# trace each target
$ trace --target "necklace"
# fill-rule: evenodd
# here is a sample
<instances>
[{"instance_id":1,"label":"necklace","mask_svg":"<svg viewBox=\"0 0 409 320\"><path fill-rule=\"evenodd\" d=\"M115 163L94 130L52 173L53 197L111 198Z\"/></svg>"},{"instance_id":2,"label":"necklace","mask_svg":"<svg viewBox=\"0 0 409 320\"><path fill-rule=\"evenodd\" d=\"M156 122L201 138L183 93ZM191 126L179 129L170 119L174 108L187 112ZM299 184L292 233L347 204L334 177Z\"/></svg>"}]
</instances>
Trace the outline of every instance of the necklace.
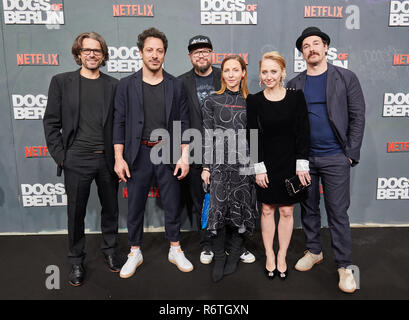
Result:
<instances>
[{"instance_id":1,"label":"necklace","mask_svg":"<svg viewBox=\"0 0 409 320\"><path fill-rule=\"evenodd\" d=\"M264 96L265 96L267 100L272 101L279 101L283 99L285 97L286 93L286 89L282 87L280 87L279 90L278 89L276 93L271 93L271 91L265 89L264 92Z\"/></svg>"}]
</instances>

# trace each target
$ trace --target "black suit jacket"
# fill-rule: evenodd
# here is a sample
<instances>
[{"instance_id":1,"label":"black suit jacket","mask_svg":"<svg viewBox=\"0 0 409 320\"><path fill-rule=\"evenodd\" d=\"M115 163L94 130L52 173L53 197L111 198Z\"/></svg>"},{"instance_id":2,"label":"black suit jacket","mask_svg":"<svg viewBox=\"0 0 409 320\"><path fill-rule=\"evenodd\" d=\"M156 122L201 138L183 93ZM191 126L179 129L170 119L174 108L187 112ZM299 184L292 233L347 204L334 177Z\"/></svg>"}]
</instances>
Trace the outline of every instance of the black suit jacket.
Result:
<instances>
[{"instance_id":1,"label":"black suit jacket","mask_svg":"<svg viewBox=\"0 0 409 320\"><path fill-rule=\"evenodd\" d=\"M201 107L198 100L196 84L194 69L192 68L191 70L179 76L178 79L182 80L188 99L188 104L190 119L190 124L191 128L194 128L203 132L203 119ZM221 72L220 68L212 67L213 73L213 84L216 91L220 90L221 84Z\"/></svg>"},{"instance_id":2,"label":"black suit jacket","mask_svg":"<svg viewBox=\"0 0 409 320\"><path fill-rule=\"evenodd\" d=\"M142 135L144 124L142 69L137 72L120 80L115 97L113 133L113 144L124 144L124 152L123 156L129 167L131 167L137 156L141 143ZM171 155L173 155L173 144L179 148L181 143L186 144L190 144L190 139L182 139L182 134L189 129L189 113L186 101L186 95L182 82L163 70L165 93L166 124L170 139L170 147ZM178 121L181 123L181 130L180 135L173 131L173 124ZM179 159L172 158L174 162ZM173 139L178 139L179 141Z\"/></svg>"},{"instance_id":3,"label":"black suit jacket","mask_svg":"<svg viewBox=\"0 0 409 320\"><path fill-rule=\"evenodd\" d=\"M326 89L327 107L328 115L330 123L339 142L346 156L352 160L352 166L358 165L360 158L360 151L364 134L365 120L365 102L362 90L358 79L352 71L341 67L334 66L328 62L327 77L327 85ZM306 70L289 81L287 87L303 91L306 79Z\"/></svg>"},{"instance_id":4,"label":"black suit jacket","mask_svg":"<svg viewBox=\"0 0 409 320\"><path fill-rule=\"evenodd\" d=\"M62 169L61 164L65 158L66 152L72 144L75 138L79 123L80 99L80 68L77 71L64 73L56 75L52 78L49 88L48 95L48 99L43 121L46 142L49 152L57 164L57 176L61 175ZM114 155L112 139L113 115L114 96L118 80L101 72L99 77L103 80L104 92L104 100L103 111L104 126L103 130L104 136L105 157L110 170L114 175Z\"/></svg>"}]
</instances>

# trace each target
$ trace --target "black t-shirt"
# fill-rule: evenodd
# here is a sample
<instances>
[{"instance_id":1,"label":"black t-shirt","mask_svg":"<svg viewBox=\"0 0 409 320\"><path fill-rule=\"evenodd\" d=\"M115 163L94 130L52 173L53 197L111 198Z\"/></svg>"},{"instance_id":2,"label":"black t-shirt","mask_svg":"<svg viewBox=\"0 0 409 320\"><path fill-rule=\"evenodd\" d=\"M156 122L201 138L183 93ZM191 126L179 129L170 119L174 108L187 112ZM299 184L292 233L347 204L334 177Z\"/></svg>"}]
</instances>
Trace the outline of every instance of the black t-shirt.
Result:
<instances>
[{"instance_id":1,"label":"black t-shirt","mask_svg":"<svg viewBox=\"0 0 409 320\"><path fill-rule=\"evenodd\" d=\"M75 139L70 149L73 150L83 152L88 152L104 150L103 123L103 114L104 92L102 79L90 79L80 76L80 107L79 124Z\"/></svg>"},{"instance_id":2,"label":"black t-shirt","mask_svg":"<svg viewBox=\"0 0 409 320\"><path fill-rule=\"evenodd\" d=\"M204 99L208 96L213 93L215 89L213 83L213 71L210 75L206 76L200 76L196 74L195 75L197 94L200 106L202 106L203 102Z\"/></svg>"},{"instance_id":3,"label":"black t-shirt","mask_svg":"<svg viewBox=\"0 0 409 320\"><path fill-rule=\"evenodd\" d=\"M150 140L150 136L152 131L156 129L166 129L166 120L164 82L162 82L156 85L151 85L147 83L143 82L143 95L144 121L144 125L142 137L143 140Z\"/></svg>"}]
</instances>

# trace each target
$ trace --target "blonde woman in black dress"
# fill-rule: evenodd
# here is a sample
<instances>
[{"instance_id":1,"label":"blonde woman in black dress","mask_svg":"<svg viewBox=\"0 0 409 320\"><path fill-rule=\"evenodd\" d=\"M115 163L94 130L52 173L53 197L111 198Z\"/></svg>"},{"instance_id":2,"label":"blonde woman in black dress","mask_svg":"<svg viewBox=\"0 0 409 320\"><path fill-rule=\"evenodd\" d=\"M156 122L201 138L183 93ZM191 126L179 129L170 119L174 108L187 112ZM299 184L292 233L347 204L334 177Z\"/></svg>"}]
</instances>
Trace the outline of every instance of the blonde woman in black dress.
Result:
<instances>
[{"instance_id":1,"label":"blonde woman in black dress","mask_svg":"<svg viewBox=\"0 0 409 320\"><path fill-rule=\"evenodd\" d=\"M306 185L310 180L308 164L309 146L309 123L306 103L302 91L288 90L282 86L286 74L285 69L285 59L277 52L267 52L261 59L259 68L260 86L265 86L264 90L252 95L248 95L247 104L248 129L258 129L258 161L255 165L257 189L257 198L262 204L261 228L266 257L266 275L270 280L277 274L282 281L288 276L286 257L293 230L293 214L294 204L299 202L305 198L307 193L303 192L294 197L288 195L285 185L285 179L293 177L297 174L302 184ZM274 213L277 207L280 217L277 229L278 233L279 248L277 259L273 250L273 241L276 229Z\"/></svg>"}]
</instances>

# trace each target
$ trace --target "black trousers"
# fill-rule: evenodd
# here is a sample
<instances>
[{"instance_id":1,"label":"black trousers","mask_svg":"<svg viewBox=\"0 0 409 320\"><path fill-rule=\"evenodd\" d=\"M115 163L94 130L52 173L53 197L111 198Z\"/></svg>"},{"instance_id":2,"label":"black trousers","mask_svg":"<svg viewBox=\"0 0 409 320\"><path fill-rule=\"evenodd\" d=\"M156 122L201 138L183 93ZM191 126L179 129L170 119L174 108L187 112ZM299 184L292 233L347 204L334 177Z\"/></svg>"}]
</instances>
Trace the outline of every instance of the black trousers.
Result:
<instances>
[{"instance_id":1,"label":"black trousers","mask_svg":"<svg viewBox=\"0 0 409 320\"><path fill-rule=\"evenodd\" d=\"M101 214L101 226L102 238L101 249L104 254L111 254L115 252L118 229L118 179L108 169L104 154L81 153L68 150L64 162L64 179L67 196L68 206L68 232L69 248L68 259L71 264L77 264L82 263L85 257L85 223L86 209L89 197L91 185L95 179L99 198L102 207Z\"/></svg>"},{"instance_id":2,"label":"black trousers","mask_svg":"<svg viewBox=\"0 0 409 320\"><path fill-rule=\"evenodd\" d=\"M310 157L309 161L311 181L311 185L308 189L308 198L301 203L302 223L305 236L307 249L314 254L319 254L322 250L322 246L320 238L321 222L321 216L319 204L320 198L319 181L322 180L325 207L327 215L333 250L337 267L346 267L351 265L351 253L352 243L349 219L347 211L350 204L350 163L348 158L342 153L338 153L330 156L318 157Z\"/></svg>"},{"instance_id":3,"label":"black trousers","mask_svg":"<svg viewBox=\"0 0 409 320\"><path fill-rule=\"evenodd\" d=\"M201 228L201 217L203 205L204 197L203 182L201 178L202 168L198 168L191 164L190 168L189 173L181 182L182 202L186 207L191 218L193 219L193 215L196 215L196 219L197 227L199 231L200 235L200 246L201 250L211 250L211 241L207 231Z\"/></svg>"},{"instance_id":4,"label":"black trousers","mask_svg":"<svg viewBox=\"0 0 409 320\"><path fill-rule=\"evenodd\" d=\"M130 169L131 178L127 179L128 197L128 217L127 221L128 233L128 243L132 246L141 246L143 237L144 217L145 207L152 181L152 177L155 176L164 210L165 216L165 234L167 239L172 242L177 242L180 238L180 228L181 224L180 217L180 183L174 175L173 177L173 172L169 165L163 164L156 165L151 162L150 157L151 148L141 144L137 157Z\"/></svg>"}]
</instances>

